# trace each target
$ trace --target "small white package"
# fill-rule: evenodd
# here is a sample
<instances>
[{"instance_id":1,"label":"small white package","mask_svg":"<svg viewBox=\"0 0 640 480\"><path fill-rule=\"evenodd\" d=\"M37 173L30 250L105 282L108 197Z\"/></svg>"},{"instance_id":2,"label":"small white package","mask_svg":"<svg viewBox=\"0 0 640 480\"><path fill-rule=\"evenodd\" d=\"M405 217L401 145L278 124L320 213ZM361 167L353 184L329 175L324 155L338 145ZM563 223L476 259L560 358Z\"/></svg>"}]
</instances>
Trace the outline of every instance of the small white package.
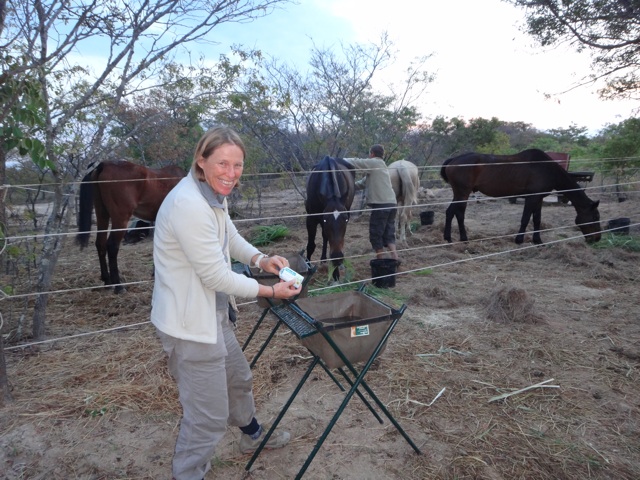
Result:
<instances>
[{"instance_id":1,"label":"small white package","mask_svg":"<svg viewBox=\"0 0 640 480\"><path fill-rule=\"evenodd\" d=\"M290 268L289 267L285 267L279 270L279 278L286 282L295 279L294 286L297 289L301 287L304 280L304 277Z\"/></svg>"}]
</instances>

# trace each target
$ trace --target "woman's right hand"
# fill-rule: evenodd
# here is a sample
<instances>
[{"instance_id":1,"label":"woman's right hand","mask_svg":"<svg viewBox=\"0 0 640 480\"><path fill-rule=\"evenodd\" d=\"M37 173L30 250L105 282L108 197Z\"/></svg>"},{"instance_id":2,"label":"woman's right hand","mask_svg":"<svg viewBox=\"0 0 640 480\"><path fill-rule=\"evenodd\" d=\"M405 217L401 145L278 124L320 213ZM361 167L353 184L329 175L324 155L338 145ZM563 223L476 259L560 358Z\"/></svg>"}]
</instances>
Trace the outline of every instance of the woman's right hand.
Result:
<instances>
[{"instance_id":1,"label":"woman's right hand","mask_svg":"<svg viewBox=\"0 0 640 480\"><path fill-rule=\"evenodd\" d=\"M269 298L282 299L288 299L297 295L301 292L300 288L294 288L295 279L285 282L281 281L271 286L259 284L259 289L258 296Z\"/></svg>"},{"instance_id":2,"label":"woman's right hand","mask_svg":"<svg viewBox=\"0 0 640 480\"><path fill-rule=\"evenodd\" d=\"M297 295L301 293L301 288L294 288L295 279L286 282L282 280L274 285L275 298L280 299L287 299Z\"/></svg>"}]
</instances>

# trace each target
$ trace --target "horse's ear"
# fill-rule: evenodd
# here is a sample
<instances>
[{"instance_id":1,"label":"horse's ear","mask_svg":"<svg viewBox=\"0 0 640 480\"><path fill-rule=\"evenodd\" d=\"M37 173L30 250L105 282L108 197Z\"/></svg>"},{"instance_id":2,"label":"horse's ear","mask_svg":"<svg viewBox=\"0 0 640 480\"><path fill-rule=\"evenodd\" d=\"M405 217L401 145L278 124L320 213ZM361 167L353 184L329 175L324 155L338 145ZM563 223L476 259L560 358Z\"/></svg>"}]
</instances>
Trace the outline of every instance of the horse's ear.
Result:
<instances>
[{"instance_id":1,"label":"horse's ear","mask_svg":"<svg viewBox=\"0 0 640 480\"><path fill-rule=\"evenodd\" d=\"M599 205L600 201L601 200L596 200L598 201L593 202L592 208L595 209L597 209Z\"/></svg>"}]
</instances>

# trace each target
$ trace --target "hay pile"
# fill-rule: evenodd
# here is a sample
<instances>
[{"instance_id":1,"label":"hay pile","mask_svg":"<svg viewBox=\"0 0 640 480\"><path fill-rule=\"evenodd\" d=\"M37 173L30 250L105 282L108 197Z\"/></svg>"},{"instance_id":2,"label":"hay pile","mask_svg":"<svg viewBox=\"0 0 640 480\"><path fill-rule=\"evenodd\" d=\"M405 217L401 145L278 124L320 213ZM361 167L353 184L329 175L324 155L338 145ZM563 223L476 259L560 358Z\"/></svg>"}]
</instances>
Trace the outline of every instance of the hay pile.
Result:
<instances>
[{"instance_id":1,"label":"hay pile","mask_svg":"<svg viewBox=\"0 0 640 480\"><path fill-rule=\"evenodd\" d=\"M492 321L505 324L512 323L522 323L535 324L543 321L543 316L535 312L534 306L535 302L527 293L524 289L509 287L503 287L491 294L486 305L485 310L486 317Z\"/></svg>"}]
</instances>

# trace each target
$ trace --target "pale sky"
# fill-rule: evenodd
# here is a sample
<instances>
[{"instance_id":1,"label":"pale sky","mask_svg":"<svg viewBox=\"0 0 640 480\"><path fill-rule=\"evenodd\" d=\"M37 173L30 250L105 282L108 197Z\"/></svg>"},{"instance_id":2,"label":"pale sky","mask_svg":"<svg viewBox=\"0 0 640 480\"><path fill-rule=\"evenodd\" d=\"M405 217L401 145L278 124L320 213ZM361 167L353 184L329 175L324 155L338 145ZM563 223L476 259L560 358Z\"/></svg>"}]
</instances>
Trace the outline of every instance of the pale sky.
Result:
<instances>
[{"instance_id":1,"label":"pale sky","mask_svg":"<svg viewBox=\"0 0 640 480\"><path fill-rule=\"evenodd\" d=\"M377 42L382 31L386 31L400 53L396 64L379 74L383 82L399 81L412 58L432 54L426 68L437 76L417 106L428 121L439 115L449 118L456 116L467 120L477 117L526 122L541 130L575 125L587 127L592 134L608 123L617 123L634 115L635 102L606 102L598 99L594 86L582 87L546 100L545 93L557 94L569 89L589 71L589 54L577 54L568 49L544 50L534 44L533 39L520 32L519 28L524 17L522 11L499 0L449 0L441 2L417 2L413 0L302 0L300 5L286 5L269 16L249 24L227 26L214 30L213 39L220 42L220 52L233 43L258 48L265 53L282 61L306 67L313 43L321 47L334 47L338 52L341 44Z\"/></svg>"}]
</instances>

